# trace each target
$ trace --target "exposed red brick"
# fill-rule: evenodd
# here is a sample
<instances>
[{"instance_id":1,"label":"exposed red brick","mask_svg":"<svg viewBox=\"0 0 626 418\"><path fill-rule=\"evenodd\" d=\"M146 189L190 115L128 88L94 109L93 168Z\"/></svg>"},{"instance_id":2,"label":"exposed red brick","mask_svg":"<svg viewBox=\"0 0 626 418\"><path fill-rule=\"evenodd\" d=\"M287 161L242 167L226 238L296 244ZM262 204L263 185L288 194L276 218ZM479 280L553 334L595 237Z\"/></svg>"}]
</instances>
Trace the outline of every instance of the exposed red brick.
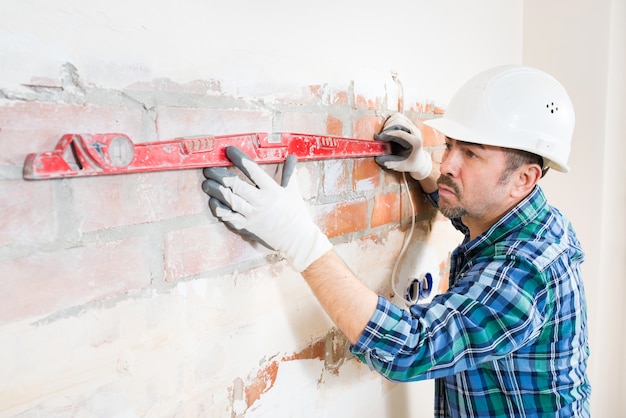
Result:
<instances>
[{"instance_id":1,"label":"exposed red brick","mask_svg":"<svg viewBox=\"0 0 626 418\"><path fill-rule=\"evenodd\" d=\"M393 222L397 222L400 220L401 206L401 202L397 193L389 193L377 195L374 200L374 207L372 215L371 224L372 228Z\"/></svg>"},{"instance_id":2,"label":"exposed red brick","mask_svg":"<svg viewBox=\"0 0 626 418\"><path fill-rule=\"evenodd\" d=\"M445 138L441 135L440 135L430 127L426 125L424 125L422 121L418 121L418 126L421 132L424 146L434 146L443 144Z\"/></svg>"},{"instance_id":3,"label":"exposed red brick","mask_svg":"<svg viewBox=\"0 0 626 418\"><path fill-rule=\"evenodd\" d=\"M353 185L353 189L357 191L373 190L380 186L381 169L379 165L375 162L374 158L360 158L358 159L354 159L353 173L352 177Z\"/></svg>"},{"instance_id":4,"label":"exposed red brick","mask_svg":"<svg viewBox=\"0 0 626 418\"><path fill-rule=\"evenodd\" d=\"M330 115L327 116L326 127L326 133L329 135L342 136L343 128L343 124L341 120L334 117Z\"/></svg>"},{"instance_id":5,"label":"exposed red brick","mask_svg":"<svg viewBox=\"0 0 626 418\"><path fill-rule=\"evenodd\" d=\"M438 293L443 293L447 291L449 286L449 278L450 270L449 259L442 261L439 265L439 270L440 282L438 288Z\"/></svg>"},{"instance_id":6,"label":"exposed red brick","mask_svg":"<svg viewBox=\"0 0 626 418\"><path fill-rule=\"evenodd\" d=\"M335 105L344 105L348 103L348 95L346 91L341 91L339 92L335 92L332 99L332 104Z\"/></svg>"},{"instance_id":7,"label":"exposed red brick","mask_svg":"<svg viewBox=\"0 0 626 418\"><path fill-rule=\"evenodd\" d=\"M373 139L374 134L378 133L382 128L383 123L383 119L379 117L363 117L354 122L354 135L356 138L367 139Z\"/></svg>"},{"instance_id":8,"label":"exposed red brick","mask_svg":"<svg viewBox=\"0 0 626 418\"><path fill-rule=\"evenodd\" d=\"M384 177L383 183L387 186L400 184L402 181L402 173L395 171L387 169L383 169L383 179ZM411 180L408 177L407 180Z\"/></svg>"},{"instance_id":9,"label":"exposed red brick","mask_svg":"<svg viewBox=\"0 0 626 418\"><path fill-rule=\"evenodd\" d=\"M289 356L284 356L281 361L310 360L315 359L324 361L324 370L332 373L338 376L339 369L346 359L351 357L349 350L349 343L344 334L336 328L331 328L326 335L308 345L302 350Z\"/></svg>"},{"instance_id":10,"label":"exposed red brick","mask_svg":"<svg viewBox=\"0 0 626 418\"><path fill-rule=\"evenodd\" d=\"M309 85L307 88L310 94L317 98L317 99L321 99L323 91L322 86L320 85Z\"/></svg>"},{"instance_id":11,"label":"exposed red brick","mask_svg":"<svg viewBox=\"0 0 626 418\"><path fill-rule=\"evenodd\" d=\"M326 343L325 339L319 339L306 347L302 350L289 356L286 356L281 360L286 361L301 360L318 359L324 361L326 356Z\"/></svg>"},{"instance_id":12,"label":"exposed red brick","mask_svg":"<svg viewBox=\"0 0 626 418\"><path fill-rule=\"evenodd\" d=\"M335 328L332 328L325 336L311 343L301 350L290 355L283 356L280 361L272 361L264 366L253 375L252 374L247 378L248 383L244 385L243 391L245 395L246 409L252 407L261 397L265 393L272 389L276 382L280 366L284 362L307 360L319 360L324 362L324 370L329 371L337 376L339 369L347 357L351 357L348 350L349 343L343 334ZM236 379L233 387L229 388L229 392L234 396L239 390L238 385L242 383L241 379ZM321 375L318 381L321 382Z\"/></svg>"},{"instance_id":13,"label":"exposed red brick","mask_svg":"<svg viewBox=\"0 0 626 418\"><path fill-rule=\"evenodd\" d=\"M368 205L366 199L361 199L354 201L347 201L329 204L317 208L317 214L316 219L322 230L327 236L332 237L362 230L367 227L367 209Z\"/></svg>"},{"instance_id":14,"label":"exposed red brick","mask_svg":"<svg viewBox=\"0 0 626 418\"><path fill-rule=\"evenodd\" d=\"M416 216L420 218L434 216L436 210L426 199L420 187L415 184L413 180L410 180L410 188L409 195L413 204ZM401 197L403 211L402 218L405 219L410 219L411 211L410 203L407 197L406 189L403 186Z\"/></svg>"},{"instance_id":15,"label":"exposed red brick","mask_svg":"<svg viewBox=\"0 0 626 418\"><path fill-rule=\"evenodd\" d=\"M374 110L380 107L380 99L378 98L373 99L369 99L361 95L356 95L354 104L355 108L360 109L365 109Z\"/></svg>"},{"instance_id":16,"label":"exposed red brick","mask_svg":"<svg viewBox=\"0 0 626 418\"><path fill-rule=\"evenodd\" d=\"M261 395L270 390L274 385L276 381L279 366L279 362L273 361L261 369L257 374L245 388L245 397L247 408L250 408L256 401L260 399Z\"/></svg>"}]
</instances>

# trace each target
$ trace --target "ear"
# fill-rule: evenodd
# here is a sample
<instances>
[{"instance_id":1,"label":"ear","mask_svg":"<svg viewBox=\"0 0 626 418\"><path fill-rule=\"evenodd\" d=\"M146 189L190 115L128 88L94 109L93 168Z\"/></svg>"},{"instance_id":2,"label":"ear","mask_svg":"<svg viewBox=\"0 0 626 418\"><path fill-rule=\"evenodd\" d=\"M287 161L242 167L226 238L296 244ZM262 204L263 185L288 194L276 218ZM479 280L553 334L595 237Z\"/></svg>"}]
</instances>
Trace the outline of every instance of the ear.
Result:
<instances>
[{"instance_id":1,"label":"ear","mask_svg":"<svg viewBox=\"0 0 626 418\"><path fill-rule=\"evenodd\" d=\"M542 171L540 166L536 164L524 164L519 168L515 174L511 192L512 196L518 198L524 197L529 194L538 182L542 175Z\"/></svg>"}]
</instances>

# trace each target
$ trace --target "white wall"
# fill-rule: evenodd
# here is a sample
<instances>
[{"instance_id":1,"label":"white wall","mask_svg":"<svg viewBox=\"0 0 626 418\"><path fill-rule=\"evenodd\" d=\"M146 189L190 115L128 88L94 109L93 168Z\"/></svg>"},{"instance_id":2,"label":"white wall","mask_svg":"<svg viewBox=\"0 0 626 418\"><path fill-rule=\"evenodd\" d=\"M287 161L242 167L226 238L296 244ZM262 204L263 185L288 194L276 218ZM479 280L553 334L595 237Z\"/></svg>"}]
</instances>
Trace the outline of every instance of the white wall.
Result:
<instances>
[{"instance_id":1,"label":"white wall","mask_svg":"<svg viewBox=\"0 0 626 418\"><path fill-rule=\"evenodd\" d=\"M626 409L626 363L620 357L626 337L622 323L625 267L624 246L624 177L625 92L626 8L623 0L570 1L517 0L373 1L321 0L316 2L187 0L166 4L150 1L21 0L0 2L0 91L6 94L23 88L21 84L58 85L62 65L68 61L78 68L82 82L106 88L117 88L165 77L181 83L193 80L221 80L226 92L254 97L288 94L310 84L324 84L343 89L354 80L356 91L371 98L390 92L391 73L396 71L402 83L407 102L434 100L444 105L462 82L475 73L492 65L523 62L550 71L566 85L574 102L578 116L569 174L551 173L543 182L550 199L571 218L588 253L584 269L589 305L592 351L590 374L594 390L592 404L595 416L610 416L613 411ZM410 398L401 387L394 389L394 397L408 404L399 409L417 411Z\"/></svg>"},{"instance_id":2,"label":"white wall","mask_svg":"<svg viewBox=\"0 0 626 418\"><path fill-rule=\"evenodd\" d=\"M432 99L445 102L461 83L471 75L489 66L504 63L518 63L521 58L521 1L482 0L467 2L461 0L429 1L320 0L315 2L234 0L183 0L175 2L133 1L26 0L0 3L0 85L5 87L47 78L57 80L62 63L72 62L86 80L102 87L121 87L139 81L166 77L178 82L200 79L220 79L227 86L243 95L272 95L311 84L328 84L344 88L353 80L358 90L370 96L381 95L392 71L396 71L403 82L407 98Z\"/></svg>"},{"instance_id":3,"label":"white wall","mask_svg":"<svg viewBox=\"0 0 626 418\"><path fill-rule=\"evenodd\" d=\"M321 0L316 2L183 0L166 4L153 1L24 0L0 3L0 96L11 98L26 85L60 86L61 67L69 62L78 69L81 83L114 89L165 77L181 84L193 80L221 80L224 92L253 97L287 95L311 84L325 84L344 90L353 81L356 92L371 98L393 93L391 73L396 71L402 83L406 102L434 100L443 105L467 78L488 66L522 62L522 0L372 1ZM292 289L306 286L289 275L273 282L273 287L261 289L247 287L260 273L248 272L238 278L247 291L244 297L235 297L239 289L229 276L216 283L204 278L179 284L172 291L143 298L122 298L65 311L34 327L29 319L3 326L0 345L14 360L0 380L0 387L21 388L33 380L41 386L21 395L32 401L14 407L25 414L71 409L78 398L99 414L130 414L128 405L149 406L154 394L174 392L170 375L200 376L204 392L225 398L212 401L216 405L229 404L225 391L211 391L216 379L231 382L230 375L244 376L258 360L257 352L241 349L256 342L267 359L302 342L302 334L321 334L328 321L306 300L290 298L292 305L266 307L263 302L280 301L283 294L300 296ZM335 387L332 373L327 384L301 413L319 417L319 411L328 411L323 402L334 402L346 416L355 411L362 416L430 416L432 409L432 385L419 383L386 387L382 394L378 382L361 368L343 372ZM238 356L220 377L211 372L233 357L227 348L216 345L209 348L206 368L195 372L194 356L213 341L213 335L202 329L206 319L202 308L228 318L232 308L237 319L256 315L250 305L272 310L259 324L272 337L257 343L258 335L234 329L220 334L214 339L237 339ZM294 408L292 395L282 383L296 380L278 378L276 386L251 414ZM288 365L280 372L304 377L297 383L309 384L324 371L291 369ZM175 408L181 397L173 396L154 406L152 416L158 416L159 407ZM343 252L364 253L358 242L342 245ZM109 382L96 397L93 392L94 378ZM136 381L157 375L152 387L138 387ZM363 393L352 389L356 380L369 390L364 403ZM69 396L52 396L68 385ZM76 350L63 350L61 367L57 354L69 345ZM201 330L199 339L190 338L191 331ZM368 263L355 257L353 263L358 267ZM46 400L37 399L37 393L50 393ZM134 376L128 372L128 364L136 366ZM153 375L153 364L165 365ZM62 374L69 363L74 373ZM310 362L312 369L321 367L319 362ZM398 248L387 240L386 248ZM110 334L114 345L106 347Z\"/></svg>"},{"instance_id":4,"label":"white wall","mask_svg":"<svg viewBox=\"0 0 626 418\"><path fill-rule=\"evenodd\" d=\"M591 354L589 371L592 387L592 416L612 416L626 409L623 346L626 336L623 320L625 313L623 299L625 293L624 274L626 270L624 213L626 208L625 166L622 159L625 154L626 123L624 117L626 113L626 70L624 62L626 47L626 8L623 0L600 0L592 2L581 0L556 1L526 0L524 7L524 63L537 66L551 72L564 83L573 100L577 116L570 166L572 171L566 175L555 173L546 177L544 186L551 202L561 208L572 220L586 253L586 260L583 269L588 300Z\"/></svg>"}]
</instances>

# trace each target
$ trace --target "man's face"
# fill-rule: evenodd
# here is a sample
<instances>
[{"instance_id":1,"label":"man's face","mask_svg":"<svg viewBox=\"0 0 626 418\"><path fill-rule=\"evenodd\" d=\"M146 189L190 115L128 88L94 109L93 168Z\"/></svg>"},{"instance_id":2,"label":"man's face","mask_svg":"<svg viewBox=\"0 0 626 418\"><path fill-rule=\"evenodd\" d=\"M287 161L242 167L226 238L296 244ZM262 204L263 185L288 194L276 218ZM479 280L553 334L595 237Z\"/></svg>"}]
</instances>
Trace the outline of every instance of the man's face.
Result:
<instances>
[{"instance_id":1,"label":"man's face","mask_svg":"<svg viewBox=\"0 0 626 418\"><path fill-rule=\"evenodd\" d=\"M516 203L509 197L511 178L504 178L507 166L507 153L502 148L459 141L446 137L446 150L443 156L438 183L439 187L439 209L446 216L450 218L457 218L462 217L465 224L471 228L472 223L480 226L491 225Z\"/></svg>"}]
</instances>

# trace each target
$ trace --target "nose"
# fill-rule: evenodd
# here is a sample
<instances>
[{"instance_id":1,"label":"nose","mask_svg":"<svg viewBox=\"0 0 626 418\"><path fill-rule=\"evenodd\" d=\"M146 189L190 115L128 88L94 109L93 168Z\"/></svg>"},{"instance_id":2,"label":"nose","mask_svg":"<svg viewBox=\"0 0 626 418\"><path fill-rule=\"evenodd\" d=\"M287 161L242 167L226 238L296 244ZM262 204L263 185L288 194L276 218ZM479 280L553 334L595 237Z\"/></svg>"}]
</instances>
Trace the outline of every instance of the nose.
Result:
<instances>
[{"instance_id":1,"label":"nose","mask_svg":"<svg viewBox=\"0 0 626 418\"><path fill-rule=\"evenodd\" d=\"M451 177L455 177L458 175L460 167L460 155L459 150L454 148L450 148L445 151L442 157L442 162L440 166L440 173Z\"/></svg>"}]
</instances>

